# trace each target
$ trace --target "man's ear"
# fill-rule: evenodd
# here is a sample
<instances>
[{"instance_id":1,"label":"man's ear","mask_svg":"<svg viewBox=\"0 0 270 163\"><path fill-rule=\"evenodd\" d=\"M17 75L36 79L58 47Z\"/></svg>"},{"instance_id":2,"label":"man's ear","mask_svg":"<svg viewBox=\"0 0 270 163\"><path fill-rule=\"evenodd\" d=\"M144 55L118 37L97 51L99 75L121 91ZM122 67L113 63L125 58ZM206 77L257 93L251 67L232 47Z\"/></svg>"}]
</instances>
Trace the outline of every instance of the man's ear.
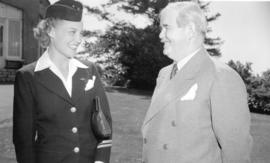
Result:
<instances>
[{"instance_id":1,"label":"man's ear","mask_svg":"<svg viewBox=\"0 0 270 163\"><path fill-rule=\"evenodd\" d=\"M187 26L186 30L187 30L188 37L190 40L195 37L196 33L196 28L194 23L190 22Z\"/></svg>"}]
</instances>

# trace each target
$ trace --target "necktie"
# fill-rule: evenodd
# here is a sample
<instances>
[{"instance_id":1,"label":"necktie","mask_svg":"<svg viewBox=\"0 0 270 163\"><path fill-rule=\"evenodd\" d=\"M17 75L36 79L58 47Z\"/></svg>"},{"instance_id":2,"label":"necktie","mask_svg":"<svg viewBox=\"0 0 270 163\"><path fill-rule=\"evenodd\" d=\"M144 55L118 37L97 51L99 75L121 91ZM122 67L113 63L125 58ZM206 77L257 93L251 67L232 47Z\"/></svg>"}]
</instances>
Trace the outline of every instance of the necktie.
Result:
<instances>
[{"instance_id":1,"label":"necktie","mask_svg":"<svg viewBox=\"0 0 270 163\"><path fill-rule=\"evenodd\" d=\"M174 64L172 68L171 74L170 75L170 79L172 79L176 74L178 69L177 64Z\"/></svg>"}]
</instances>

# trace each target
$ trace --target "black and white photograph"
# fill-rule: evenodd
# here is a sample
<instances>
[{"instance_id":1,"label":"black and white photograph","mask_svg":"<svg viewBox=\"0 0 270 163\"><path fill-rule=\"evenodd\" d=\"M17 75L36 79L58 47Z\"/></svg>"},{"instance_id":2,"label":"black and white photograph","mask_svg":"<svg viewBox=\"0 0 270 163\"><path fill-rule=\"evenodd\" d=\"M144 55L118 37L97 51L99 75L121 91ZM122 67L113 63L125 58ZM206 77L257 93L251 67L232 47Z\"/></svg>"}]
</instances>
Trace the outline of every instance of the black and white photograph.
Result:
<instances>
[{"instance_id":1,"label":"black and white photograph","mask_svg":"<svg viewBox=\"0 0 270 163\"><path fill-rule=\"evenodd\" d=\"M214 1L196 0L0 0L0 163L270 163L270 1L240 0Z\"/></svg>"}]
</instances>

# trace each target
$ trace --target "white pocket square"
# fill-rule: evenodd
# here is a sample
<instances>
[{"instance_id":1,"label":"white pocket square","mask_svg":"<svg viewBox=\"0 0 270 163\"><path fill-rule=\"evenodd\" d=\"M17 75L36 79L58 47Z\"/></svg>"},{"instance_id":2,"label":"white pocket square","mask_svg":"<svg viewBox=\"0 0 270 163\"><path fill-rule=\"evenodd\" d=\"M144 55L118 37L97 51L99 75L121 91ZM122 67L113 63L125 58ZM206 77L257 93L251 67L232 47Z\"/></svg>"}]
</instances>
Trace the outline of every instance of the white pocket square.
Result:
<instances>
[{"instance_id":1,"label":"white pocket square","mask_svg":"<svg viewBox=\"0 0 270 163\"><path fill-rule=\"evenodd\" d=\"M85 91L87 91L91 89L92 88L93 88L95 82L96 76L93 76L92 79L89 79L86 84L85 89Z\"/></svg>"},{"instance_id":2,"label":"white pocket square","mask_svg":"<svg viewBox=\"0 0 270 163\"><path fill-rule=\"evenodd\" d=\"M196 96L196 92L198 88L198 84L197 83L195 84L189 89L185 95L181 97L181 101L189 100L193 100Z\"/></svg>"}]
</instances>

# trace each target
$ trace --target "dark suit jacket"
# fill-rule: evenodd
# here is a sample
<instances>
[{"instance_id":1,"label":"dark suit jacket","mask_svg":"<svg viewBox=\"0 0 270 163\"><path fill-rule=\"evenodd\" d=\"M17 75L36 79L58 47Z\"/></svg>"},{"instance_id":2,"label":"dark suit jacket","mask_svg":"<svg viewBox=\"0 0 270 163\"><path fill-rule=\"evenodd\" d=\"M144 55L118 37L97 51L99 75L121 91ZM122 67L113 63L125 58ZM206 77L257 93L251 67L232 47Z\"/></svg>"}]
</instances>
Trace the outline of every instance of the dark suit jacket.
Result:
<instances>
[{"instance_id":1,"label":"dark suit jacket","mask_svg":"<svg viewBox=\"0 0 270 163\"><path fill-rule=\"evenodd\" d=\"M15 148L17 160L20 163L92 163L96 160L104 161L105 163L109 163L110 153L110 147L101 148L97 148L98 143L102 141L96 138L92 131L90 118L93 110L93 97L100 96L102 108L111 125L111 117L107 98L98 74L96 69L92 63L89 64L87 69L78 68L72 79L72 97L70 97L60 79L48 68L41 71L34 72L36 63L32 63L24 67L17 72L15 81L14 90L13 135L13 140ZM84 90L88 79L92 79L93 74L96 78L93 88L87 91ZM74 132L74 127L78 130Z\"/></svg>"}]
</instances>

